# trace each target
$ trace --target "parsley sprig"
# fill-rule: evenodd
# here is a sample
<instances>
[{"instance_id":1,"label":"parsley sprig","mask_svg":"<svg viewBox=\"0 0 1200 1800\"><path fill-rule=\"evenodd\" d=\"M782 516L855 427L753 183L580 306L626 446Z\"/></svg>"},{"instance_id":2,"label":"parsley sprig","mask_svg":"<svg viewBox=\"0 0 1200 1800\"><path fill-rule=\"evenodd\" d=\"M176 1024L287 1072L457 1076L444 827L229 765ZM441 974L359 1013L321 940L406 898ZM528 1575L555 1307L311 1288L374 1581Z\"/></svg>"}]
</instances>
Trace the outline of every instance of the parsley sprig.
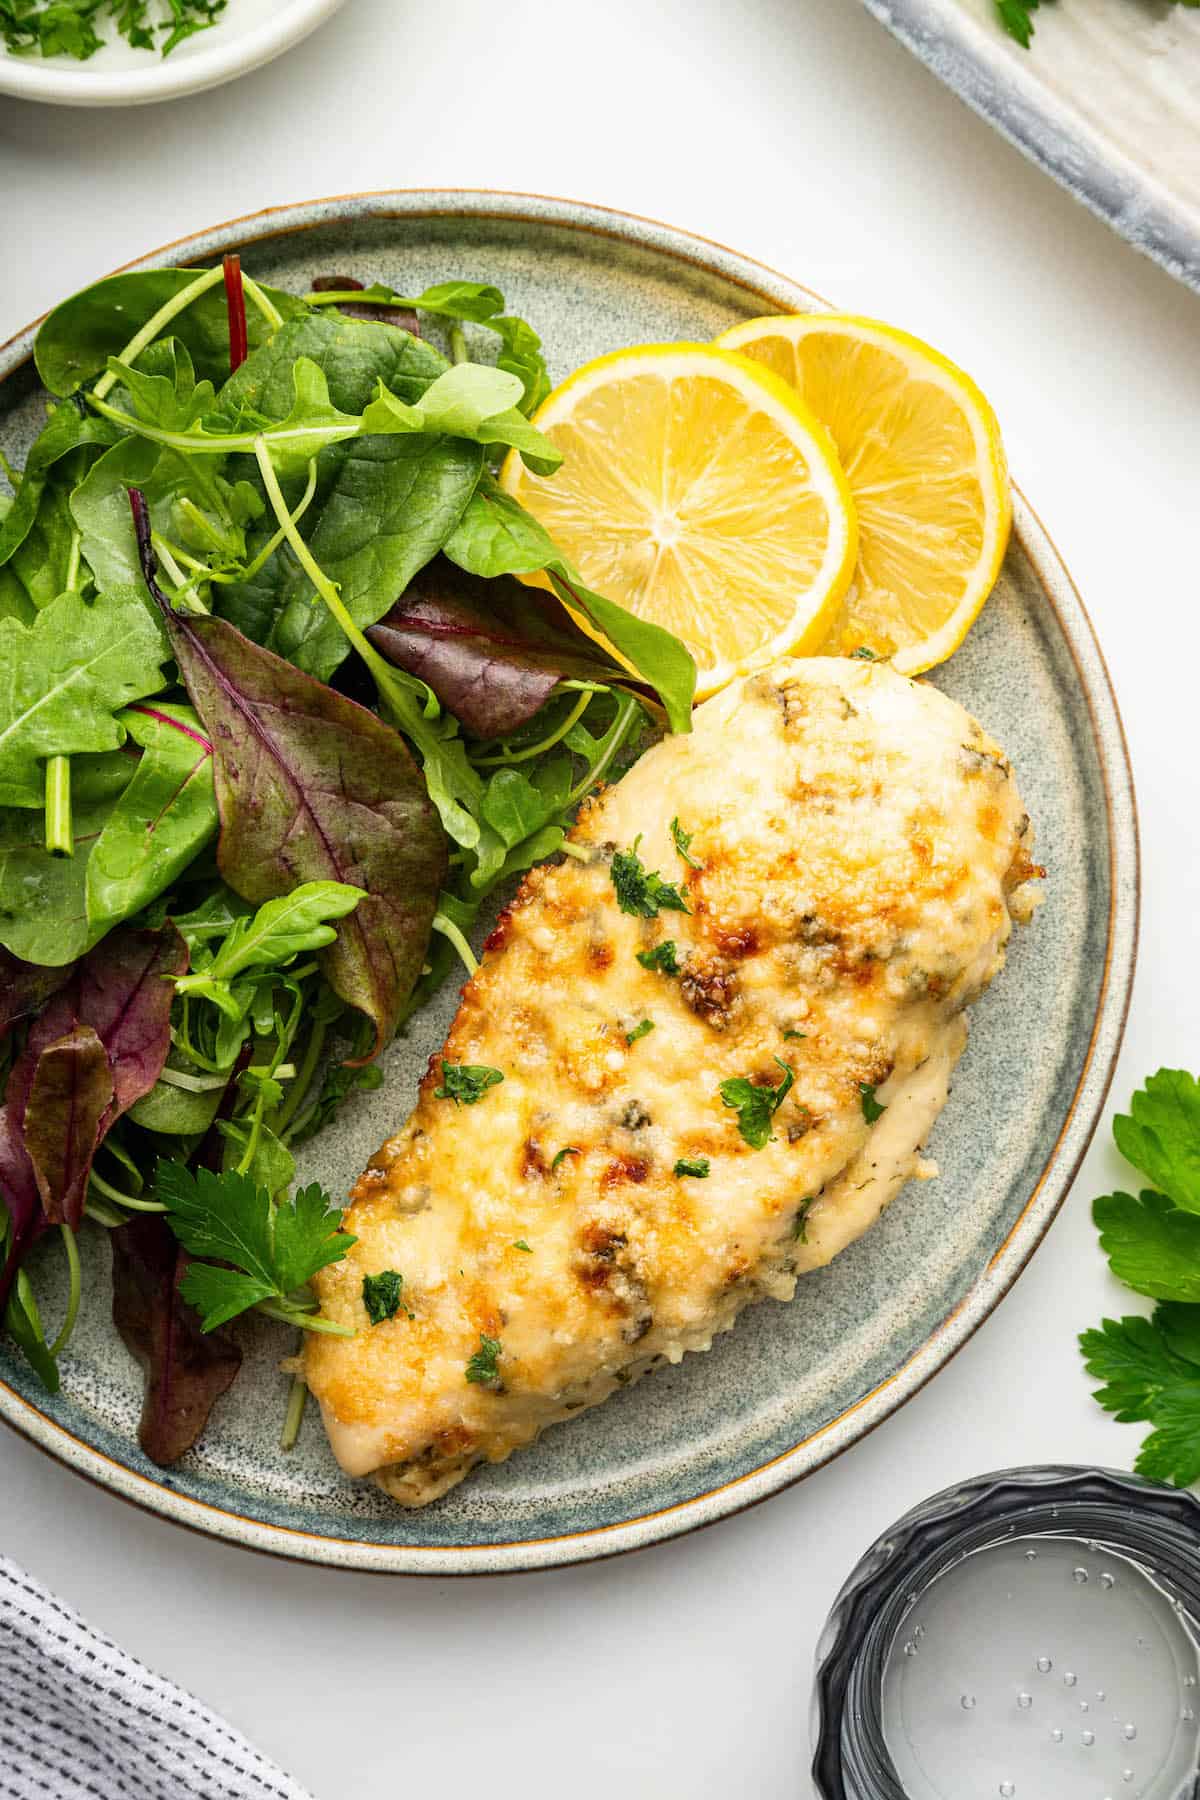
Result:
<instances>
[{"instance_id":1,"label":"parsley sprig","mask_svg":"<svg viewBox=\"0 0 1200 1800\"><path fill-rule=\"evenodd\" d=\"M108 14L118 31L134 49L159 50L164 57L192 35L211 27L227 5L227 0L169 0L157 19L147 0L53 0L40 5L34 0L0 0L0 34L7 49L18 54L65 55L84 62L102 48L105 40L95 29L94 21ZM162 41L156 45L154 32Z\"/></svg>"},{"instance_id":2,"label":"parsley sprig","mask_svg":"<svg viewBox=\"0 0 1200 1800\"><path fill-rule=\"evenodd\" d=\"M371 1325L377 1326L393 1318L400 1309L403 1289L403 1276L398 1270L386 1269L374 1274L364 1275L362 1282L362 1297Z\"/></svg>"},{"instance_id":3,"label":"parsley sprig","mask_svg":"<svg viewBox=\"0 0 1200 1800\"><path fill-rule=\"evenodd\" d=\"M500 1070L484 1065L455 1064L442 1060L442 1083L434 1090L436 1098L451 1099L456 1104L474 1105L479 1102L487 1091L505 1079Z\"/></svg>"},{"instance_id":4,"label":"parsley sprig","mask_svg":"<svg viewBox=\"0 0 1200 1800\"><path fill-rule=\"evenodd\" d=\"M1156 1185L1136 1196L1120 1191L1096 1199L1092 1210L1112 1273L1129 1288L1159 1302L1150 1318L1135 1315L1103 1320L1100 1327L1082 1333L1079 1340L1088 1373L1101 1383L1094 1397L1121 1422L1141 1422L1151 1425L1134 1465L1139 1474L1185 1486L1200 1480L1200 1082L1184 1071L1159 1069L1132 1098L1130 1112L1113 1119L1114 1138L1124 1158Z\"/></svg>"},{"instance_id":5,"label":"parsley sprig","mask_svg":"<svg viewBox=\"0 0 1200 1800\"><path fill-rule=\"evenodd\" d=\"M478 1385L493 1385L499 1381L499 1358L502 1353L502 1345L500 1341L481 1332L479 1345L466 1364L465 1378L468 1383Z\"/></svg>"},{"instance_id":6,"label":"parsley sprig","mask_svg":"<svg viewBox=\"0 0 1200 1800\"><path fill-rule=\"evenodd\" d=\"M341 1229L343 1215L317 1183L298 1189L288 1200L277 1204L268 1191L234 1169L218 1174L204 1168L194 1171L178 1161L163 1159L158 1166L156 1197L167 1208L167 1222L186 1250L196 1259L216 1258L221 1265L204 1260L191 1261L180 1287L181 1296L200 1313L204 1332L210 1331L252 1308L306 1330L351 1337L354 1330L317 1315L310 1300L299 1293L319 1270L343 1259L356 1239Z\"/></svg>"}]
</instances>

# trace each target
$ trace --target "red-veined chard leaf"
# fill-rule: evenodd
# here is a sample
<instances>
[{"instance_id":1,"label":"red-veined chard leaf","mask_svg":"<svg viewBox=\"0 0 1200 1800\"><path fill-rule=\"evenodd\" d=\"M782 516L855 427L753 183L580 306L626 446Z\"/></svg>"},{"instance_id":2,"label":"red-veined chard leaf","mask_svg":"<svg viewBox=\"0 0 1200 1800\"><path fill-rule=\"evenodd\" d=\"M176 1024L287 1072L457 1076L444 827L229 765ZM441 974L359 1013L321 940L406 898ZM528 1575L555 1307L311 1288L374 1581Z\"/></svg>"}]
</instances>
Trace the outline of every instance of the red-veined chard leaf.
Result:
<instances>
[{"instance_id":1,"label":"red-veined chard leaf","mask_svg":"<svg viewBox=\"0 0 1200 1800\"><path fill-rule=\"evenodd\" d=\"M202 1333L198 1313L181 1298L180 1288L190 1260L162 1217L151 1215L133 1219L110 1234L113 1253L113 1320L123 1340L145 1371L146 1385L138 1439L146 1455L159 1466L169 1466L196 1442L217 1399L228 1390L240 1370L243 1353L226 1327Z\"/></svg>"},{"instance_id":2,"label":"red-veined chard leaf","mask_svg":"<svg viewBox=\"0 0 1200 1800\"><path fill-rule=\"evenodd\" d=\"M424 780L401 737L373 714L245 638L224 620L173 613L158 587L147 543L146 580L159 603L185 684L214 747L217 800L221 823L217 863L231 888L258 906L306 881L330 880L365 889L367 895L339 928L336 941L320 953L325 974L337 995L369 1017L375 1029L374 1055L388 1042L419 973L447 866L446 842Z\"/></svg>"},{"instance_id":3,"label":"red-veined chard leaf","mask_svg":"<svg viewBox=\"0 0 1200 1800\"><path fill-rule=\"evenodd\" d=\"M0 1040L4 1037L17 1022L36 1013L41 1007L70 977L73 965L69 963L56 967L27 962L0 947Z\"/></svg>"},{"instance_id":4,"label":"red-veined chard leaf","mask_svg":"<svg viewBox=\"0 0 1200 1800\"><path fill-rule=\"evenodd\" d=\"M474 577L440 556L416 577L400 600L367 635L388 660L428 683L443 705L478 737L503 737L521 727L541 708L559 681L568 678L605 683L629 681L628 672L578 629L555 597L505 576L490 581Z\"/></svg>"},{"instance_id":5,"label":"red-veined chard leaf","mask_svg":"<svg viewBox=\"0 0 1200 1800\"><path fill-rule=\"evenodd\" d=\"M59 1039L45 1046L37 1059L23 1120L24 1140L47 1221L52 1224L70 1223L76 1230L81 1220L88 1179L104 1118L113 1101L113 1074L103 1043L90 1025L75 1024Z\"/></svg>"}]
</instances>

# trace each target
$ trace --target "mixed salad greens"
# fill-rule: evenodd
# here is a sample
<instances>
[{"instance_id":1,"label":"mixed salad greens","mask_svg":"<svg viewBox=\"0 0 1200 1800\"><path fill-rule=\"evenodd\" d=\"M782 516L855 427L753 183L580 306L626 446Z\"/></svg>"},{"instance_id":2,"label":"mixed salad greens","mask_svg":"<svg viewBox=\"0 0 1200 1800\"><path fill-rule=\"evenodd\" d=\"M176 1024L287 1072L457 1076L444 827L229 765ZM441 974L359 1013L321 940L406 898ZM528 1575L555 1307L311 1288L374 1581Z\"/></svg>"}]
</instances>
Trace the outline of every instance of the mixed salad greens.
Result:
<instances>
[{"instance_id":1,"label":"mixed salad greens","mask_svg":"<svg viewBox=\"0 0 1200 1800\"><path fill-rule=\"evenodd\" d=\"M43 322L34 351L50 410L0 509L0 1042L7 1072L0 1122L0 1318L51 1390L81 1302L77 1233L89 1219L112 1234L116 1326L149 1370L141 1443L164 1464L188 1448L241 1363L230 1321L249 1310L304 1331L346 1331L319 1315L306 1283L354 1242L319 1186L295 1188L295 1152L354 1092L380 1082L376 1057L459 958L473 971L469 932L496 887L560 850L577 804L655 729L689 730L695 666L678 640L585 588L541 526L498 486L496 461L511 450L548 475L562 458L528 418L550 387L538 336L492 286L455 280L410 297L335 274L301 297L257 285L230 256L219 267L118 274L67 300ZM52 1334L36 1301L34 1245L57 1238L71 1274L66 1317ZM295 1436L304 1395L294 1386L286 1436Z\"/></svg>"}]
</instances>

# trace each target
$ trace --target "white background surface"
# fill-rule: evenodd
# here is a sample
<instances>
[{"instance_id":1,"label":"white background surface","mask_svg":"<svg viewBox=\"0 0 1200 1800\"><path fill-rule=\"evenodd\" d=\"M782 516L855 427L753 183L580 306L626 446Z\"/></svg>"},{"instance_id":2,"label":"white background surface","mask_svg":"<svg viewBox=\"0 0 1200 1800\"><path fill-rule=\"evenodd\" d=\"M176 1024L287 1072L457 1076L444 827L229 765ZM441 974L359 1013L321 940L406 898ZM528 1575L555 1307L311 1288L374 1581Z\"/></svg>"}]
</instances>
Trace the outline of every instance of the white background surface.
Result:
<instances>
[{"instance_id":1,"label":"white background surface","mask_svg":"<svg viewBox=\"0 0 1200 1800\"><path fill-rule=\"evenodd\" d=\"M553 192L643 212L724 241L785 270L845 306L919 331L968 367L997 404L1015 473L1054 534L1097 625L1125 712L1141 799L1146 884L1141 963L1116 1098L1160 1063L1200 1066L1200 996L1195 971L1200 875L1196 821L1196 551L1200 301L1136 256L936 85L852 0L509 0L352 0L340 17L279 63L221 91L147 110L89 114L0 101L0 338L118 263L231 214L320 194L386 186L483 185ZM984 1468L1055 1459L1127 1465L1139 1431L1115 1425L1090 1402L1073 1335L1123 1303L1102 1269L1087 1204L1120 1174L1104 1131L1046 1244L998 1313L936 1381L868 1440L796 1489L699 1535L613 1562L544 1575L438 1582L334 1573L257 1558L154 1521L80 1482L0 1427L0 1545L143 1659L213 1703L324 1800L386 1792L487 1793L489 1800L805 1798L812 1649L834 1591L869 1540L918 1497Z\"/></svg>"}]
</instances>

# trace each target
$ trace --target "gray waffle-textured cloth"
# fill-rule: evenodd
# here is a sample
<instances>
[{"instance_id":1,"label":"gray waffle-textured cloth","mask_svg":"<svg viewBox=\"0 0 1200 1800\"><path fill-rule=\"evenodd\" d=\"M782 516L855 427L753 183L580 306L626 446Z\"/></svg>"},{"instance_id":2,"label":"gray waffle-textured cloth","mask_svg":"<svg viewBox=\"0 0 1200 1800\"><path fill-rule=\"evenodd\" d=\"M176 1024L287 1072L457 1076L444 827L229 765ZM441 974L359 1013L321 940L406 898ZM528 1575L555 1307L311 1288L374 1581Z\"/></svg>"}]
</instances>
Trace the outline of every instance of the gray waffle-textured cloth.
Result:
<instances>
[{"instance_id":1,"label":"gray waffle-textured cloth","mask_svg":"<svg viewBox=\"0 0 1200 1800\"><path fill-rule=\"evenodd\" d=\"M311 1800L304 1790L254 1749L239 1733L183 1690L153 1673L102 1635L9 1560L0 1555L0 1795L5 1800Z\"/></svg>"}]
</instances>

